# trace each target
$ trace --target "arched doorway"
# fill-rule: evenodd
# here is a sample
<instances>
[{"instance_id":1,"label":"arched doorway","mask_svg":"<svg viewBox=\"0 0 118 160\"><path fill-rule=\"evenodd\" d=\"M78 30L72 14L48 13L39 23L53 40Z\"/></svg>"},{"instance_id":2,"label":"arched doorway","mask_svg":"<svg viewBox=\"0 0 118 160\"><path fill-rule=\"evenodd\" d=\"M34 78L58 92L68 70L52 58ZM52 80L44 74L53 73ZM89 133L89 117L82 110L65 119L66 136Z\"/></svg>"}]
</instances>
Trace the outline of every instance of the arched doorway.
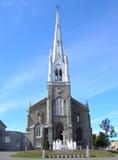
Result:
<instances>
[{"instance_id":1,"label":"arched doorway","mask_svg":"<svg viewBox=\"0 0 118 160\"><path fill-rule=\"evenodd\" d=\"M76 131L76 140L77 142L82 141L82 132L81 128L77 128Z\"/></svg>"},{"instance_id":2,"label":"arched doorway","mask_svg":"<svg viewBox=\"0 0 118 160\"><path fill-rule=\"evenodd\" d=\"M64 129L62 124L58 124L56 127L56 139L64 140L63 139L63 135L62 134Z\"/></svg>"}]
</instances>

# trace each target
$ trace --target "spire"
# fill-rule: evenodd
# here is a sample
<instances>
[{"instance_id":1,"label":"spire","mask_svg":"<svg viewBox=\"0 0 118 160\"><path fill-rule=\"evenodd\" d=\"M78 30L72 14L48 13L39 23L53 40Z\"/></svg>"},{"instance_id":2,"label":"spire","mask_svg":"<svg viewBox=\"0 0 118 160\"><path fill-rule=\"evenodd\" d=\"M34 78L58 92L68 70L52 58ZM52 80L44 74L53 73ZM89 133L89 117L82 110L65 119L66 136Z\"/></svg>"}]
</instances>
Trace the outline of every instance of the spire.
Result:
<instances>
[{"instance_id":1,"label":"spire","mask_svg":"<svg viewBox=\"0 0 118 160\"><path fill-rule=\"evenodd\" d=\"M56 17L55 32L54 37L53 50L50 51L50 53L48 63L48 80L49 84L51 82L70 82L68 67L68 58L66 54L64 49L63 48L61 33L60 21L59 12L59 7L57 7L56 13Z\"/></svg>"},{"instance_id":2,"label":"spire","mask_svg":"<svg viewBox=\"0 0 118 160\"><path fill-rule=\"evenodd\" d=\"M89 111L89 105L87 100L86 99L86 104L85 105Z\"/></svg>"},{"instance_id":3,"label":"spire","mask_svg":"<svg viewBox=\"0 0 118 160\"><path fill-rule=\"evenodd\" d=\"M57 7L56 16L55 32L54 38L53 49L53 58L52 56L53 64L58 58L59 60L59 58L63 60L63 49L62 42L61 33L60 22L59 11L59 7Z\"/></svg>"},{"instance_id":4,"label":"spire","mask_svg":"<svg viewBox=\"0 0 118 160\"><path fill-rule=\"evenodd\" d=\"M29 116L30 108L32 105L31 101L29 101L29 104L27 108L27 113Z\"/></svg>"}]
</instances>

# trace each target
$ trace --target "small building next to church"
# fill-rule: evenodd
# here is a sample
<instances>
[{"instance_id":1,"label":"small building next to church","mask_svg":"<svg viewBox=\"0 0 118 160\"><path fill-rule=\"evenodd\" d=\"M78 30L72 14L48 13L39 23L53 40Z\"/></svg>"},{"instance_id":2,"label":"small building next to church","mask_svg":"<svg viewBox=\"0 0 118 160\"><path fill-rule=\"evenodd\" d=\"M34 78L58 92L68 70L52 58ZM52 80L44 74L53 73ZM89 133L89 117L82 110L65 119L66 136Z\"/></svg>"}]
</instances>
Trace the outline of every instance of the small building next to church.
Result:
<instances>
[{"instance_id":1,"label":"small building next to church","mask_svg":"<svg viewBox=\"0 0 118 160\"><path fill-rule=\"evenodd\" d=\"M24 133L16 131L6 131L7 126L0 120L0 151L11 151L24 150L25 148L25 137Z\"/></svg>"},{"instance_id":2,"label":"small building next to church","mask_svg":"<svg viewBox=\"0 0 118 160\"><path fill-rule=\"evenodd\" d=\"M83 104L74 98L71 94L71 85L68 66L68 57L66 52L63 47L61 31L60 23L59 10L57 9L56 15L56 19L54 39L53 47L52 51L50 51L48 63L48 70L47 91L47 95L46 97L35 104L31 105L30 106L28 110L28 119L27 134L29 141L30 146L28 147L38 148L42 148L45 140L48 140L50 146L52 146L53 141L58 139L63 140L62 132L66 133L65 134L65 139L70 140L76 141L78 147L79 146L86 147L87 145L92 146L92 131L90 117L88 104Z\"/></svg>"},{"instance_id":3,"label":"small building next to church","mask_svg":"<svg viewBox=\"0 0 118 160\"><path fill-rule=\"evenodd\" d=\"M118 140L112 140L110 146L111 149L113 150L117 150L118 152Z\"/></svg>"}]
</instances>

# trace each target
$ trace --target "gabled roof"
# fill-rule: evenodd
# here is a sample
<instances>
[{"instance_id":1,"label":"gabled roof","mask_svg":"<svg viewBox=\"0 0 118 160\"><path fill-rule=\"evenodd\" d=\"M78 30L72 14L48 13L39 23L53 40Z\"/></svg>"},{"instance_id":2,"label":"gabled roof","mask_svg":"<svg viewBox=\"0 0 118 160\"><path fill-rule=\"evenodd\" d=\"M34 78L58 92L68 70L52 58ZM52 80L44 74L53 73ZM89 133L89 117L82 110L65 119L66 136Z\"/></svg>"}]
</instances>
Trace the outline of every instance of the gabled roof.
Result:
<instances>
[{"instance_id":1,"label":"gabled roof","mask_svg":"<svg viewBox=\"0 0 118 160\"><path fill-rule=\"evenodd\" d=\"M41 127L45 127L45 125L41 124L43 123L37 122L35 123L31 126L29 126L29 129L31 129L35 127L36 125L40 125Z\"/></svg>"},{"instance_id":2,"label":"gabled roof","mask_svg":"<svg viewBox=\"0 0 118 160\"><path fill-rule=\"evenodd\" d=\"M4 128L8 128L7 127L0 119L0 126L1 124Z\"/></svg>"},{"instance_id":3,"label":"gabled roof","mask_svg":"<svg viewBox=\"0 0 118 160\"><path fill-rule=\"evenodd\" d=\"M78 106L85 110L85 109L88 110L88 107L84 104L83 104L77 100L72 97L71 98L72 102L76 104L78 105L76 106Z\"/></svg>"},{"instance_id":4,"label":"gabled roof","mask_svg":"<svg viewBox=\"0 0 118 160\"><path fill-rule=\"evenodd\" d=\"M36 108L42 104L46 103L47 101L47 97L44 98L38 102L32 105L32 107L31 105L29 109L31 110Z\"/></svg>"}]
</instances>

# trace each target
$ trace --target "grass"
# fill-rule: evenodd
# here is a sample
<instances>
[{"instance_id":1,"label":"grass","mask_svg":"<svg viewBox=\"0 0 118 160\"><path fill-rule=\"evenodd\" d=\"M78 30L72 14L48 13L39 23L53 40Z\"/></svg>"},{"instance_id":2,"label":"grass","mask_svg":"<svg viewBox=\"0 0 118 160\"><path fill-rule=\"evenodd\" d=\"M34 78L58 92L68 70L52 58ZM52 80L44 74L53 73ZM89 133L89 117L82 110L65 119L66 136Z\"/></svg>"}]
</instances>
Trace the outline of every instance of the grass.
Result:
<instances>
[{"instance_id":1,"label":"grass","mask_svg":"<svg viewBox=\"0 0 118 160\"><path fill-rule=\"evenodd\" d=\"M72 151L68 150L70 151L47 151L46 154L49 155L53 156L54 155L79 155L77 154L81 155L84 155L85 154L85 150L77 151Z\"/></svg>"},{"instance_id":2,"label":"grass","mask_svg":"<svg viewBox=\"0 0 118 160\"><path fill-rule=\"evenodd\" d=\"M42 156L42 152L40 151L19 151L21 152L17 152L17 153L12 155L12 157L28 158L41 158ZM78 150L80 151L73 151L75 152L70 151L66 152L62 151L48 151L44 152L46 153L46 156L54 156L59 155L57 156L65 155L69 155L67 156L72 155L78 155L82 156L80 155L85 155L86 151L85 153L85 150L80 150L82 151ZM103 150L93 150L95 151L90 151L90 156L93 157L116 157L114 156L118 155L118 153L114 152L107 151Z\"/></svg>"},{"instance_id":3,"label":"grass","mask_svg":"<svg viewBox=\"0 0 118 160\"><path fill-rule=\"evenodd\" d=\"M117 154L118 156L118 153L114 152L116 153L110 151L100 150L95 150L90 152L91 157L116 157Z\"/></svg>"},{"instance_id":4,"label":"grass","mask_svg":"<svg viewBox=\"0 0 118 160\"><path fill-rule=\"evenodd\" d=\"M12 155L12 157L26 158L41 158L42 156L42 152L41 151L37 151L33 150L34 151L20 151Z\"/></svg>"}]
</instances>

